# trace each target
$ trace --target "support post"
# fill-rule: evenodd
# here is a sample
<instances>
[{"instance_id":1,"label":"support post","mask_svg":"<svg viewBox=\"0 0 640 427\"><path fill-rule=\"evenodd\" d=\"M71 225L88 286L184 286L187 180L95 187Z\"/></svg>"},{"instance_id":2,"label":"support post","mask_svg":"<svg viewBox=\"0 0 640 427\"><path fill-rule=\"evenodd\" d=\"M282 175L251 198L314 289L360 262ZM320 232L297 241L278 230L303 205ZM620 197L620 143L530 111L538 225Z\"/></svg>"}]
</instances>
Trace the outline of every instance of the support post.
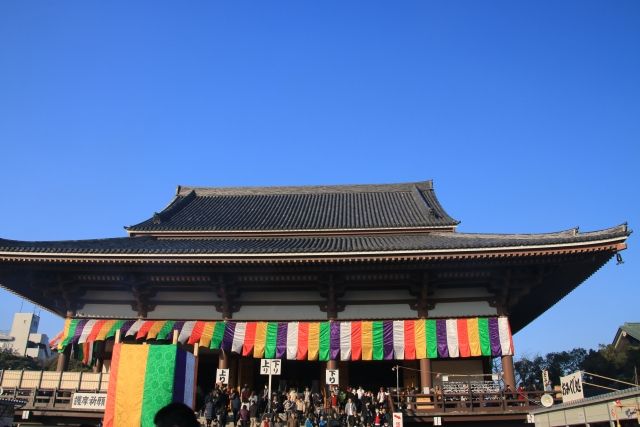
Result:
<instances>
[{"instance_id":1,"label":"support post","mask_svg":"<svg viewBox=\"0 0 640 427\"><path fill-rule=\"evenodd\" d=\"M192 409L196 410L194 409L196 408L197 388L197 376L199 364L199 344L197 341L194 345L194 353L193 351L195 361L194 362L194 376L195 376L193 384L193 401L192 399L193 404Z\"/></svg>"},{"instance_id":2,"label":"support post","mask_svg":"<svg viewBox=\"0 0 640 427\"><path fill-rule=\"evenodd\" d=\"M67 370L69 365L69 361L72 345L70 344L65 347L64 351L59 353L56 369L57 372L62 372ZM72 310L66 310L66 320L71 320L76 313Z\"/></svg>"},{"instance_id":3,"label":"support post","mask_svg":"<svg viewBox=\"0 0 640 427\"><path fill-rule=\"evenodd\" d=\"M224 350L220 349L219 351L218 362L218 368L221 369L228 369L229 359L228 361L228 356Z\"/></svg>"},{"instance_id":4,"label":"support post","mask_svg":"<svg viewBox=\"0 0 640 427\"><path fill-rule=\"evenodd\" d=\"M425 359L420 359L420 380L421 388L423 393L429 393L432 386L431 364L431 360L427 358L423 358Z\"/></svg>"},{"instance_id":5,"label":"support post","mask_svg":"<svg viewBox=\"0 0 640 427\"><path fill-rule=\"evenodd\" d=\"M71 344L68 344L63 351L58 353L58 356L56 370L58 372L63 372L67 370L69 365L69 361L71 349Z\"/></svg>"},{"instance_id":6,"label":"support post","mask_svg":"<svg viewBox=\"0 0 640 427\"><path fill-rule=\"evenodd\" d=\"M104 341L98 341L93 344L95 347L96 358L96 362L93 368L93 372L96 373L102 372L103 365L104 359L104 352L105 350Z\"/></svg>"},{"instance_id":7,"label":"support post","mask_svg":"<svg viewBox=\"0 0 640 427\"><path fill-rule=\"evenodd\" d=\"M506 356L502 356L502 363L503 379L505 386L508 385L510 386L511 390L515 391L515 376L514 371L513 356L509 355L504 355Z\"/></svg>"}]
</instances>

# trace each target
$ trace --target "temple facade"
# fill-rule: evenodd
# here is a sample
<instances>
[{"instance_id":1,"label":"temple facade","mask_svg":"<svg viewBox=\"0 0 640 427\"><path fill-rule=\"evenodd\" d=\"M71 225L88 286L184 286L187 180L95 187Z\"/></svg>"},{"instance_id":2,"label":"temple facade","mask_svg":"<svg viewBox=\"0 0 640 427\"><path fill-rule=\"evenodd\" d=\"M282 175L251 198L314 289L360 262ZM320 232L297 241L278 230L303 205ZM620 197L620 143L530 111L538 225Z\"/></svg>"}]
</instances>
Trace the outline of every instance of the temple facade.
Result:
<instances>
[{"instance_id":1,"label":"temple facade","mask_svg":"<svg viewBox=\"0 0 640 427\"><path fill-rule=\"evenodd\" d=\"M68 356L74 345L86 360L108 369L111 345L117 333L125 342L176 340L199 349L201 381L211 381L216 367L231 367L231 384L263 384L258 371L259 358L282 358L284 382L304 386L313 381L324 382L324 369L340 369L340 384L392 385L397 380L391 368L402 365L401 385L429 388L444 375L476 376L482 378L492 373L492 363L498 357L502 364L502 381L515 389L512 334L520 330L589 277L626 246L630 231L625 224L598 231L582 232L577 229L541 234L478 234L457 232L458 223L439 203L431 181L399 184L334 186L222 188L180 187L166 208L138 224L127 227L128 237L92 240L31 242L0 239L0 284L11 291L68 319L58 347Z\"/></svg>"}]
</instances>

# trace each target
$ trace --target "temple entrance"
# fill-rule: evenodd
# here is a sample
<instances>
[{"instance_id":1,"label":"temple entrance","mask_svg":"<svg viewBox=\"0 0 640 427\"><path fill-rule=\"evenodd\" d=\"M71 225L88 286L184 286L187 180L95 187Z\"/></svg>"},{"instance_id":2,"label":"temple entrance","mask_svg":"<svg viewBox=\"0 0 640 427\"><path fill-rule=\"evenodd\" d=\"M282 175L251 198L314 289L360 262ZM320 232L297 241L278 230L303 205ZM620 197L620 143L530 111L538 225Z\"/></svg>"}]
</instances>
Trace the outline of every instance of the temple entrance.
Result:
<instances>
[{"instance_id":1,"label":"temple entrance","mask_svg":"<svg viewBox=\"0 0 640 427\"><path fill-rule=\"evenodd\" d=\"M393 369L398 362L393 360L386 361L361 361L347 362L348 376L347 380L349 384L340 384L345 387L348 386L357 387L361 386L366 390L377 391L381 387L396 387L396 373ZM400 386L403 387L403 377L401 371L399 377ZM342 368L343 364L339 367Z\"/></svg>"},{"instance_id":2,"label":"temple entrance","mask_svg":"<svg viewBox=\"0 0 640 427\"><path fill-rule=\"evenodd\" d=\"M282 359L282 375L272 377L272 391L284 392L294 388L302 392L307 386L313 391L319 391L321 378L324 378L324 367L325 363L317 361L295 361ZM251 364L250 368L254 373L253 380L253 386L255 390L262 390L268 383L268 376L259 374L260 359L251 359Z\"/></svg>"}]
</instances>

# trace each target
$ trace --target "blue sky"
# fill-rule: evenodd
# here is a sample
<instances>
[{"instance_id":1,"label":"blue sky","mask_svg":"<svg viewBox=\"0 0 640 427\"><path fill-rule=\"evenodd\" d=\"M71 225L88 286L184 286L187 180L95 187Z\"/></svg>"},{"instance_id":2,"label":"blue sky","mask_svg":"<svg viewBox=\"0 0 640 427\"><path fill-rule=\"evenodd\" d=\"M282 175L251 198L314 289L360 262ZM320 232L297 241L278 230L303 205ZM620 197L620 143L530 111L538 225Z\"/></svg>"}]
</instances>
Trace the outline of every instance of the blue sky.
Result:
<instances>
[{"instance_id":1,"label":"blue sky","mask_svg":"<svg viewBox=\"0 0 640 427\"><path fill-rule=\"evenodd\" d=\"M285 185L404 182L433 179L441 202L465 232L550 232L579 226L584 232L628 222L635 229L640 223L637 186L640 182L640 3L636 1L410 1L170 2L166 1L58 2L0 2L0 125L1 181L0 237L23 240L54 240L125 236L123 226L139 222L167 204L178 184L208 186ZM515 337L518 354L544 353L611 342L617 327L626 321L638 321L639 254L633 234L621 266L611 262ZM0 329L9 329L12 313L20 309L21 300L1 290ZM53 336L60 328L62 321L45 314L42 329Z\"/></svg>"}]
</instances>

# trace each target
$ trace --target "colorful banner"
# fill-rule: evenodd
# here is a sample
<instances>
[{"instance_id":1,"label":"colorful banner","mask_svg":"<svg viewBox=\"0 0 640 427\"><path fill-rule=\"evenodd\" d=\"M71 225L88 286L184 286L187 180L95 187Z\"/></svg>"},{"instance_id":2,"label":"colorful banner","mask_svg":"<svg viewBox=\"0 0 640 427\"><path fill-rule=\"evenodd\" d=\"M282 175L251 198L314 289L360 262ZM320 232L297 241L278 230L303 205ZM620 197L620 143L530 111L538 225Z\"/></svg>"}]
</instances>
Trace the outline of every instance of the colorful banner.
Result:
<instances>
[{"instance_id":1,"label":"colorful banner","mask_svg":"<svg viewBox=\"0 0 640 427\"><path fill-rule=\"evenodd\" d=\"M154 426L153 418L158 410L169 403L178 401L193 407L193 398L195 371L194 356L172 344L159 345L115 344L113 353L104 420L104 427Z\"/></svg>"},{"instance_id":2,"label":"colorful banner","mask_svg":"<svg viewBox=\"0 0 640 427\"><path fill-rule=\"evenodd\" d=\"M93 348L90 344L113 337L117 329L129 340L171 340L173 331L178 331L178 342L228 351L255 358L282 358L290 360L411 360L427 358L460 358L488 356L514 355L510 325L506 317L478 318L352 321L296 322L173 321L169 320L142 321L68 319L58 341L58 348L63 349L66 345L80 344L85 357Z\"/></svg>"}]
</instances>

